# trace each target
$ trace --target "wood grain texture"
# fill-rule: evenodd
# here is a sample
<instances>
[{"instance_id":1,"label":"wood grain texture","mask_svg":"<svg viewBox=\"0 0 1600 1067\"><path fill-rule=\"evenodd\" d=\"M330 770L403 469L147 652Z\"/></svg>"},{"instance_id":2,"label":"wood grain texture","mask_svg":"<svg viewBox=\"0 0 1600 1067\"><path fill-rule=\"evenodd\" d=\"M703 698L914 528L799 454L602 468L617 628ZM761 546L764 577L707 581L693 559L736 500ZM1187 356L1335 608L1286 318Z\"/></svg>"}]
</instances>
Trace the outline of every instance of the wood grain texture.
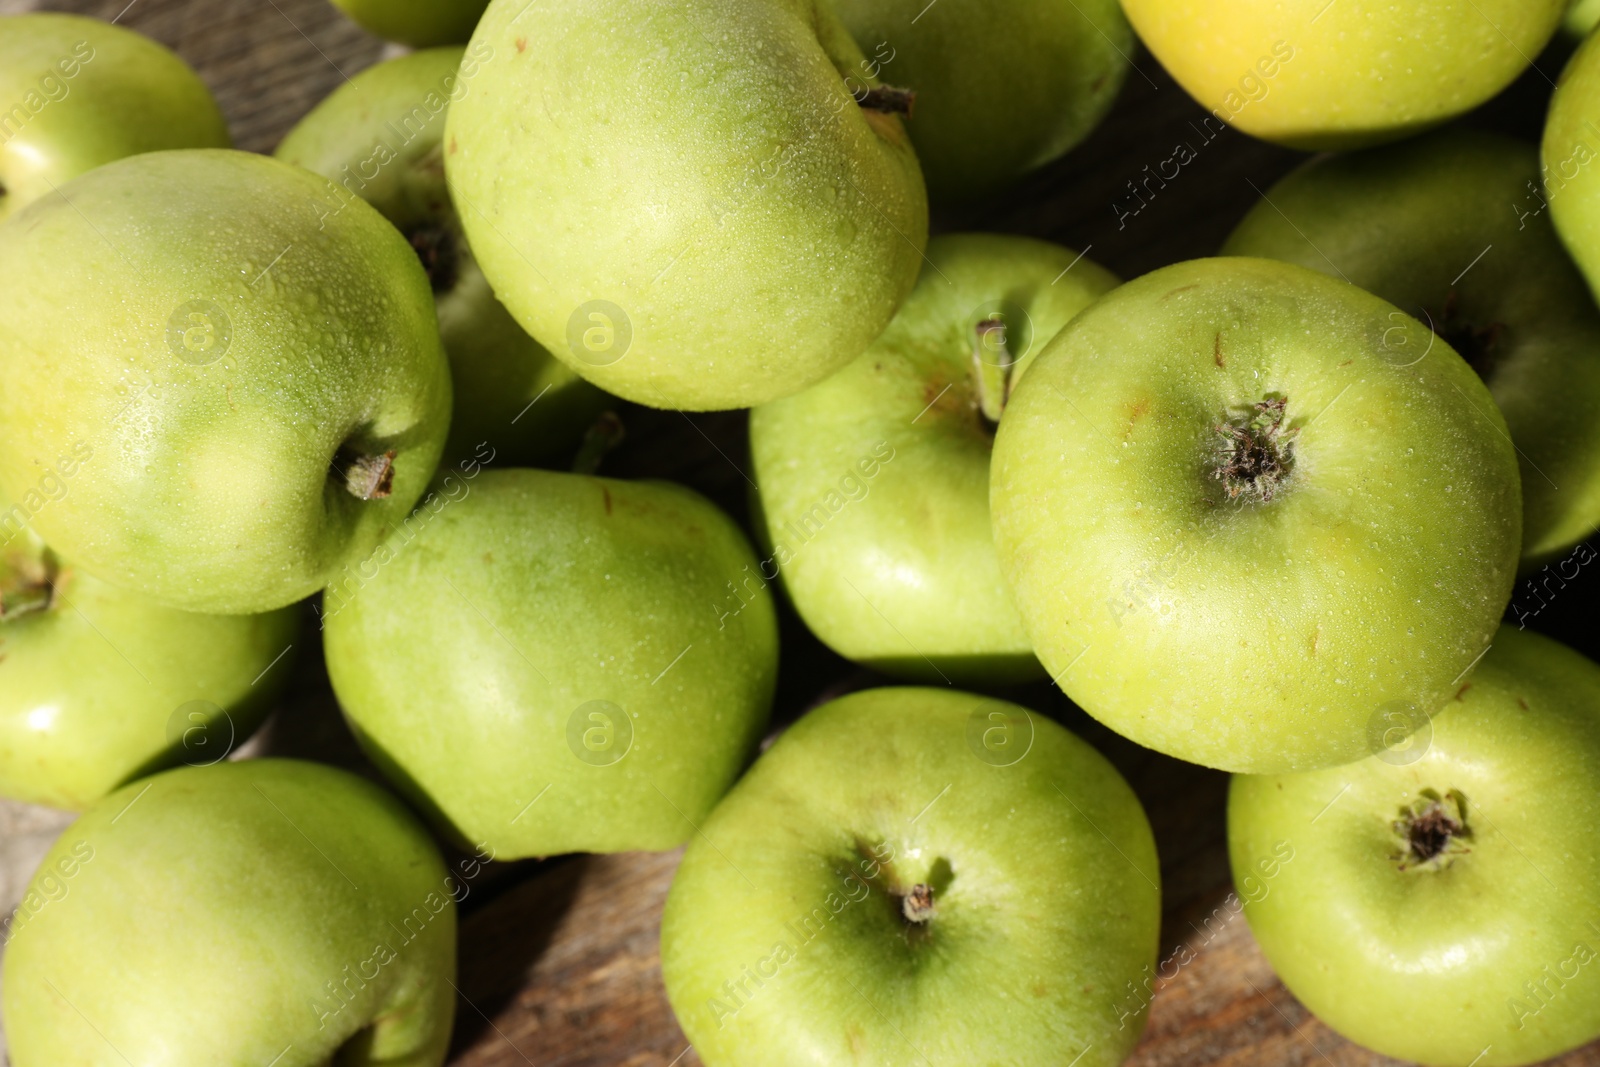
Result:
<instances>
[{"instance_id":1,"label":"wood grain texture","mask_svg":"<svg viewBox=\"0 0 1600 1067\"><path fill-rule=\"evenodd\" d=\"M587 857L493 866L463 903L459 1008L452 1063L458 1067L688 1067L699 1062L675 1022L661 986L657 946L661 909L679 853ZM1277 981L1231 900L1223 824L1226 776L1155 755L1111 734L1046 686L996 691L1060 720L1095 745L1128 777L1149 812L1161 854L1164 899L1163 960L1183 949L1188 962L1156 986L1147 1032L1132 1061L1138 1067L1278 1067L1316 1064L1365 1067L1396 1063L1350 1045L1312 1018ZM1208 134L1201 112L1147 55L1140 54L1116 110L1085 145L995 201L937 214L936 232L975 229L1033 235L1081 249L1124 277L1211 252L1264 188L1305 157L1231 132ZM239 148L268 152L299 117L343 80L379 59L385 47L316 0L0 0L0 13L36 7L110 18L160 40L192 63L218 96ZM689 415L626 408L628 443L608 460L605 473L623 477L667 477L690 484L743 517L750 485L743 414ZM295 688L259 745L260 751L328 760L371 774L338 717L313 631L300 650ZM824 698L886 681L827 652L786 609L782 618L784 653L776 720L780 726ZM1535 139L1558 52L1471 121ZM0 861L14 853L0 886L35 861L61 817L14 807L0 814ZM1540 627L1593 655L1599 650L1586 620L1597 582L1590 576L1587 592L1570 593ZM1196 156L1174 178L1145 188L1136 213L1128 194L1182 144ZM1600 1067L1600 1045L1554 1061L1566 1067Z\"/></svg>"}]
</instances>

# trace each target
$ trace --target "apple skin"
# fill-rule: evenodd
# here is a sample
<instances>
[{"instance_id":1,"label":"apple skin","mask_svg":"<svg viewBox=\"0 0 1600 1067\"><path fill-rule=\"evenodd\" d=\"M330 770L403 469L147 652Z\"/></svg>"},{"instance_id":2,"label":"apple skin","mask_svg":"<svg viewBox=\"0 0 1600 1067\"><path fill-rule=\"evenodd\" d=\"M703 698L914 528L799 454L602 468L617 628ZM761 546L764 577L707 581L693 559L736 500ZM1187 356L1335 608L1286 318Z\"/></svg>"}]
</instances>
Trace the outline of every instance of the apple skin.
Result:
<instances>
[{"instance_id":1,"label":"apple skin","mask_svg":"<svg viewBox=\"0 0 1600 1067\"><path fill-rule=\"evenodd\" d=\"M505 463L548 462L576 445L587 428L614 400L579 376L521 330L495 296L471 255L447 187L442 163L445 114L450 100L471 91L472 80L493 56L484 45L471 57L460 47L429 49L382 63L356 74L315 108L288 133L274 154L277 158L312 170L372 204L417 246L437 255L430 273L444 346L451 364L455 403L446 458L469 456L480 442L488 441Z\"/></svg>"},{"instance_id":2,"label":"apple skin","mask_svg":"<svg viewBox=\"0 0 1600 1067\"><path fill-rule=\"evenodd\" d=\"M489 0L331 0L343 13L374 35L420 49L467 42Z\"/></svg>"},{"instance_id":3,"label":"apple skin","mask_svg":"<svg viewBox=\"0 0 1600 1067\"><path fill-rule=\"evenodd\" d=\"M685 1033L707 1066L953 1063L977 1065L1106 1067L1123 1062L1143 1030L1144 1011L1121 1018L1116 1005L1127 984L1155 963L1160 922L1159 872L1154 840L1140 803L1114 768L1092 748L1051 721L1011 704L946 689L884 688L851 694L809 712L765 753L692 840L670 890L662 922L661 961L667 993ZM988 715L1028 745L1017 758L981 757L973 738ZM907 923L898 900L919 883L932 886L934 914L924 925Z\"/></svg>"},{"instance_id":4,"label":"apple skin","mask_svg":"<svg viewBox=\"0 0 1600 1067\"><path fill-rule=\"evenodd\" d=\"M1431 721L1431 738L1342 767L1297 776L1235 776L1228 808L1229 848L1236 881L1282 840L1291 842L1296 856L1245 909L1252 931L1285 984L1319 1018L1352 1040L1391 1057L1442 1067L1518 1065L1541 1061L1600 1037L1600 983L1570 973L1600 967L1600 849L1591 835L1572 831L1588 823L1600 770L1600 668L1560 644L1507 626L1457 698ZM1426 790L1464 795L1469 848L1417 864L1393 824ZM1524 986L1544 987L1544 1004Z\"/></svg>"},{"instance_id":5,"label":"apple skin","mask_svg":"<svg viewBox=\"0 0 1600 1067\"><path fill-rule=\"evenodd\" d=\"M1585 277L1592 292L1600 296L1600 173L1600 137L1594 130L1600 119L1600 108L1595 102L1600 90L1600 46L1591 34L1571 57L1563 71L1552 96L1541 147L1544 192L1555 229Z\"/></svg>"},{"instance_id":6,"label":"apple skin","mask_svg":"<svg viewBox=\"0 0 1600 1067\"><path fill-rule=\"evenodd\" d=\"M1344 150L1399 139L1440 124L1479 105L1513 82L1559 27L1566 0L1429 0L1424 4L1392 4L1379 8L1318 0L1123 0L1124 11L1146 46L1192 97L1219 119L1261 139L1305 150Z\"/></svg>"},{"instance_id":7,"label":"apple skin","mask_svg":"<svg viewBox=\"0 0 1600 1067\"><path fill-rule=\"evenodd\" d=\"M261 613L294 602L321 588L342 564L360 560L406 515L433 473L448 429L451 387L427 280L413 250L384 218L361 201L341 201L327 180L268 158L223 149L152 153L111 163L79 178L60 197L38 202L0 228L0 447L0 483L50 547L101 578L182 609L219 614ZM395 451L391 495L362 500L344 487L348 448L370 456ZM42 480L67 475L62 499L46 500Z\"/></svg>"},{"instance_id":8,"label":"apple skin","mask_svg":"<svg viewBox=\"0 0 1600 1067\"><path fill-rule=\"evenodd\" d=\"M231 144L226 122L212 95L196 73L173 52L139 34L97 19L61 14L33 13L0 17L0 109L0 162L0 222L88 170L124 157L159 150L187 148L228 148Z\"/></svg>"},{"instance_id":9,"label":"apple skin","mask_svg":"<svg viewBox=\"0 0 1600 1067\"><path fill-rule=\"evenodd\" d=\"M525 330L582 376L615 394L651 407L701 411L747 407L800 391L854 360L882 330L915 282L927 236L926 194L915 156L899 118L858 106L845 84L860 85L862 54L822 0L617 0L598 6L579 0L554 0L525 20L526 0L493 0L472 41L495 54L448 116L446 169L470 244L496 293Z\"/></svg>"},{"instance_id":10,"label":"apple skin","mask_svg":"<svg viewBox=\"0 0 1600 1067\"><path fill-rule=\"evenodd\" d=\"M18 533L8 518L10 503L0 497L0 773L0 797L80 812L128 780L177 763L216 762L258 727L288 678L289 657L282 656L296 640L297 616L292 608L257 616L208 616L174 610L107 584L54 556L28 528ZM49 596L48 606L14 613L10 600L17 591ZM48 592L37 587L41 578L51 582Z\"/></svg>"},{"instance_id":11,"label":"apple skin","mask_svg":"<svg viewBox=\"0 0 1600 1067\"><path fill-rule=\"evenodd\" d=\"M1572 0L1563 18L1562 29L1571 38L1581 41L1591 32L1600 20L1600 0Z\"/></svg>"},{"instance_id":12,"label":"apple skin","mask_svg":"<svg viewBox=\"0 0 1600 1067\"><path fill-rule=\"evenodd\" d=\"M1428 321L1485 379L1519 452L1524 511L1522 555L1528 570L1576 545L1600 524L1600 362L1600 311L1558 240L1537 191L1541 173L1535 148L1507 137L1452 129L1396 146L1343 156L1315 158L1272 187L1229 237L1222 254L1279 259L1343 278Z\"/></svg>"},{"instance_id":13,"label":"apple skin","mask_svg":"<svg viewBox=\"0 0 1600 1067\"><path fill-rule=\"evenodd\" d=\"M848 367L802 393L755 408L749 417L759 530L796 610L819 639L847 658L916 680L1014 681L1043 676L995 555L988 514L989 470L993 431L981 412L973 364L977 324L998 309L1005 316L1011 357L1029 361L1072 316L1118 283L1114 275L1065 248L1031 239L970 234L937 237L928 244L930 267L882 336Z\"/></svg>"},{"instance_id":14,"label":"apple skin","mask_svg":"<svg viewBox=\"0 0 1600 1067\"><path fill-rule=\"evenodd\" d=\"M341 1054L340 1064L437 1067L445 1060L455 1002L455 890L434 844L403 806L379 787L332 767L290 760L259 760L176 769L112 793L71 826L46 856L23 904L26 920L12 929L4 961L4 1022L15 1067L125 1067L128 1062L191 1067L274 1063L276 1067L323 1067L354 1034L372 1027Z\"/></svg>"},{"instance_id":15,"label":"apple skin","mask_svg":"<svg viewBox=\"0 0 1600 1067\"><path fill-rule=\"evenodd\" d=\"M1032 1L997 6L987 0L942 0L931 8L925 0L832 0L833 6L867 58L867 72L916 92L915 109L907 127L924 173L930 198L937 203L968 201L995 193L1072 149L1096 127L1110 109L1128 73L1135 38L1117 0L1079 0L1074 4Z\"/></svg>"},{"instance_id":16,"label":"apple skin","mask_svg":"<svg viewBox=\"0 0 1600 1067\"><path fill-rule=\"evenodd\" d=\"M1335 765L1365 756L1369 719L1403 706L1425 715L1442 706L1492 639L1517 572L1521 508L1516 458L1493 400L1471 369L1420 323L1352 285L1288 264L1256 259L1197 260L1157 270L1101 298L1062 331L1029 368L1004 413L993 453L991 509L999 558L1041 661L1070 698L1117 733L1179 759L1228 770L1270 774ZM1292 438L1290 467L1271 499L1228 495L1238 485L1221 479L1222 422L1274 397L1284 400L1283 420Z\"/></svg>"},{"instance_id":17,"label":"apple skin","mask_svg":"<svg viewBox=\"0 0 1600 1067\"><path fill-rule=\"evenodd\" d=\"M501 858L675 847L687 839L744 768L764 729L774 691L778 648L774 608L764 590L732 618L718 616L728 582L756 560L747 542L730 520L702 497L669 483L633 483L554 472L481 471L425 510L413 541L398 535L325 600L325 650L333 688L360 743L390 779L450 836L464 843L485 843Z\"/></svg>"}]
</instances>

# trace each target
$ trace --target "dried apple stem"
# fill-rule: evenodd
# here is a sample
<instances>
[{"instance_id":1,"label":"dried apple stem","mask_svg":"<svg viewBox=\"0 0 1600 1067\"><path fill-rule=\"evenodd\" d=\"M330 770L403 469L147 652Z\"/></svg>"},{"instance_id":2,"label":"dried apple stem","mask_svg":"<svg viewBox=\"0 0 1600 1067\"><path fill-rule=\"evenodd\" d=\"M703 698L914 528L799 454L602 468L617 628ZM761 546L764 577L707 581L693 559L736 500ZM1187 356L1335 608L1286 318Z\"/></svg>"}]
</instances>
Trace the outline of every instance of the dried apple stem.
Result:
<instances>
[{"instance_id":1,"label":"dried apple stem","mask_svg":"<svg viewBox=\"0 0 1600 1067\"><path fill-rule=\"evenodd\" d=\"M916 95L914 91L892 86L882 85L856 91L852 94L859 106L864 109L889 114L903 115L908 119L912 117Z\"/></svg>"},{"instance_id":2,"label":"dried apple stem","mask_svg":"<svg viewBox=\"0 0 1600 1067\"><path fill-rule=\"evenodd\" d=\"M386 498L391 495L394 476L394 463L397 453L393 449L377 454L365 454L342 450L336 460L336 467L343 472L343 483L346 490L359 499L366 501Z\"/></svg>"},{"instance_id":3,"label":"dried apple stem","mask_svg":"<svg viewBox=\"0 0 1600 1067\"><path fill-rule=\"evenodd\" d=\"M991 423L998 424L1009 396L1011 375L1014 360L1008 346L1004 321L998 316L992 316L977 323L975 329L976 336L972 356L972 371L982 415Z\"/></svg>"},{"instance_id":4,"label":"dried apple stem","mask_svg":"<svg viewBox=\"0 0 1600 1067\"><path fill-rule=\"evenodd\" d=\"M932 887L924 883L919 883L911 888L901 901L903 916L908 922L919 925L928 922L934 915L935 908Z\"/></svg>"}]
</instances>

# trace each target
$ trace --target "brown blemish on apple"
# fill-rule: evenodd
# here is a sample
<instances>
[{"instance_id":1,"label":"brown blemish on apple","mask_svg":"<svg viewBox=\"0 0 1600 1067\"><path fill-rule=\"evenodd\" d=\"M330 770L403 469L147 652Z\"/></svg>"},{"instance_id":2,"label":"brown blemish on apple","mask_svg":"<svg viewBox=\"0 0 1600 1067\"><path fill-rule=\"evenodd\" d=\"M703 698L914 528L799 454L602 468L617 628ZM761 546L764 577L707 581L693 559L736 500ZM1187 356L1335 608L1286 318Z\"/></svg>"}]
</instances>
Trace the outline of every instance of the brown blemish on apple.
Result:
<instances>
[{"instance_id":1,"label":"brown blemish on apple","mask_svg":"<svg viewBox=\"0 0 1600 1067\"><path fill-rule=\"evenodd\" d=\"M1523 711L1529 710L1529 706L1523 698L1520 697L1516 699L1519 706Z\"/></svg>"},{"instance_id":2,"label":"brown blemish on apple","mask_svg":"<svg viewBox=\"0 0 1600 1067\"><path fill-rule=\"evenodd\" d=\"M456 154L458 150L457 139L453 136L451 136L448 150L449 154Z\"/></svg>"},{"instance_id":3,"label":"brown blemish on apple","mask_svg":"<svg viewBox=\"0 0 1600 1067\"><path fill-rule=\"evenodd\" d=\"M1320 623L1315 628L1310 640L1310 652L1312 656L1317 655L1320 650L1322 635Z\"/></svg>"},{"instance_id":4,"label":"brown blemish on apple","mask_svg":"<svg viewBox=\"0 0 1600 1067\"><path fill-rule=\"evenodd\" d=\"M1222 335L1220 331L1215 334L1213 351L1212 356L1215 366L1220 369L1225 369L1225 363L1222 351Z\"/></svg>"},{"instance_id":5,"label":"brown blemish on apple","mask_svg":"<svg viewBox=\"0 0 1600 1067\"><path fill-rule=\"evenodd\" d=\"M527 46L527 40L523 37L519 37L515 39L516 51L520 54L525 53Z\"/></svg>"},{"instance_id":6,"label":"brown blemish on apple","mask_svg":"<svg viewBox=\"0 0 1600 1067\"><path fill-rule=\"evenodd\" d=\"M1151 402L1148 397L1141 397L1130 406L1128 424L1124 434L1125 440L1130 437L1138 420L1150 410Z\"/></svg>"},{"instance_id":7,"label":"brown blemish on apple","mask_svg":"<svg viewBox=\"0 0 1600 1067\"><path fill-rule=\"evenodd\" d=\"M1163 301L1179 293L1198 288L1198 283L1172 289L1162 296Z\"/></svg>"},{"instance_id":8,"label":"brown blemish on apple","mask_svg":"<svg viewBox=\"0 0 1600 1067\"><path fill-rule=\"evenodd\" d=\"M602 484L602 490L604 510L609 517L613 512L613 500L608 488Z\"/></svg>"},{"instance_id":9,"label":"brown blemish on apple","mask_svg":"<svg viewBox=\"0 0 1600 1067\"><path fill-rule=\"evenodd\" d=\"M1472 688L1472 683L1469 682L1462 685L1454 695L1454 700L1460 702L1463 698L1465 693Z\"/></svg>"}]
</instances>

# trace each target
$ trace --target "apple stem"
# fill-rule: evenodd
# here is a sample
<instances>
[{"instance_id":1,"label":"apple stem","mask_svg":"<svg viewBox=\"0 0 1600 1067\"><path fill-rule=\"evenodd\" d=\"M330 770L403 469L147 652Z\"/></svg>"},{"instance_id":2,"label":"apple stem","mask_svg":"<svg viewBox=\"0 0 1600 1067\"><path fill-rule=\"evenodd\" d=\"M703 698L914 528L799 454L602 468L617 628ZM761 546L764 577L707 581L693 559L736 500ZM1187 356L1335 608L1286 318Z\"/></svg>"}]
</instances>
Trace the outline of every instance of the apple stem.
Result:
<instances>
[{"instance_id":1,"label":"apple stem","mask_svg":"<svg viewBox=\"0 0 1600 1067\"><path fill-rule=\"evenodd\" d=\"M605 457L622 443L626 437L624 424L616 412L608 410L602 413L586 432L572 465L573 474L594 475Z\"/></svg>"},{"instance_id":2,"label":"apple stem","mask_svg":"<svg viewBox=\"0 0 1600 1067\"><path fill-rule=\"evenodd\" d=\"M10 566L0 566L0 623L7 622L28 614L49 609L54 605L60 575L53 554L46 550L42 557L10 562Z\"/></svg>"},{"instance_id":3,"label":"apple stem","mask_svg":"<svg viewBox=\"0 0 1600 1067\"><path fill-rule=\"evenodd\" d=\"M392 491L394 475L394 463L397 453L393 449L375 455L349 452L342 450L335 460L335 466L343 471L345 489L359 499L366 501L388 498Z\"/></svg>"},{"instance_id":4,"label":"apple stem","mask_svg":"<svg viewBox=\"0 0 1600 1067\"><path fill-rule=\"evenodd\" d=\"M1404 845L1399 867L1403 870L1411 866L1442 865L1433 861L1468 850L1459 843L1471 839L1472 833L1466 822L1466 800L1458 790L1451 790L1442 797L1431 789L1422 791L1420 799L1410 807L1402 809L1401 816L1392 826Z\"/></svg>"},{"instance_id":5,"label":"apple stem","mask_svg":"<svg viewBox=\"0 0 1600 1067\"><path fill-rule=\"evenodd\" d=\"M924 883L919 883L911 888L902 899L902 914L907 921L919 925L928 922L934 915L934 904L932 887Z\"/></svg>"},{"instance_id":6,"label":"apple stem","mask_svg":"<svg viewBox=\"0 0 1600 1067\"><path fill-rule=\"evenodd\" d=\"M892 86L882 85L853 91L852 95L861 108L882 113L903 115L908 119L912 117L916 95L915 91Z\"/></svg>"},{"instance_id":7,"label":"apple stem","mask_svg":"<svg viewBox=\"0 0 1600 1067\"><path fill-rule=\"evenodd\" d=\"M1008 347L1005 322L996 314L976 323L975 342L972 354L972 370L982 414L992 424L998 424L1008 400L1014 359Z\"/></svg>"},{"instance_id":8,"label":"apple stem","mask_svg":"<svg viewBox=\"0 0 1600 1067\"><path fill-rule=\"evenodd\" d=\"M1224 483L1229 501L1243 497L1248 501L1270 502L1292 472L1295 429L1284 430L1287 399L1281 396L1268 398L1254 405L1244 414L1218 424L1215 429L1224 439L1223 447L1219 450L1213 476Z\"/></svg>"}]
</instances>

